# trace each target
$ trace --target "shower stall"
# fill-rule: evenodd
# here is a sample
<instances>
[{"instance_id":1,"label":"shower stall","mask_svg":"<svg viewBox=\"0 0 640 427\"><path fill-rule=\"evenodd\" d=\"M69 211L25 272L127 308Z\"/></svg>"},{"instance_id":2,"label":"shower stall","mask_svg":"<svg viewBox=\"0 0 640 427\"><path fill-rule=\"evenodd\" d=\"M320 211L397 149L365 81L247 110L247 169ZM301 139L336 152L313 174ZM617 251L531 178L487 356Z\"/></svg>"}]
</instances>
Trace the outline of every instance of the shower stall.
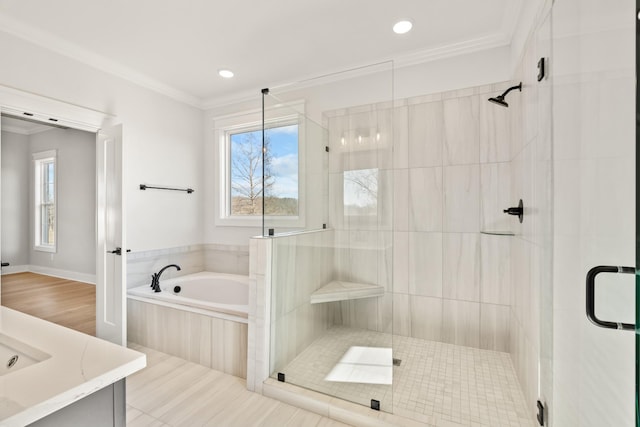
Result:
<instances>
[{"instance_id":1,"label":"shower stall","mask_svg":"<svg viewBox=\"0 0 640 427\"><path fill-rule=\"evenodd\" d=\"M511 157L511 144L522 139L520 115L523 101L514 93L508 110L489 104L486 99L514 85L512 81L422 96L394 99L393 64L385 63L305 82L305 103L296 103L296 90L291 88L263 90L263 151L267 181L263 201L263 234L269 241L269 352L268 371L271 378L385 412L435 424L439 420L467 423L483 420L491 412L523 425L530 425L530 416L515 369L528 376L531 366L511 356L538 351L525 345L512 351L512 340L526 342L533 333L523 326L526 315L516 303L530 290L528 281L522 284L522 296L512 289L512 263L528 249L522 235L533 220L529 215L525 223L503 212L523 198L533 204L535 197L519 184L525 169ZM280 176L274 165L281 163L275 128L289 119L298 124L298 215L275 214ZM359 95L337 101L313 97L348 89Z\"/></svg>"},{"instance_id":2,"label":"shower stall","mask_svg":"<svg viewBox=\"0 0 640 427\"><path fill-rule=\"evenodd\" d=\"M252 290L249 324L248 387L260 392L265 384L283 383L392 415L391 422L405 419L437 426L627 425L633 418L632 335L594 329L584 312L584 280L589 268L599 264L634 265L633 241L623 227L633 228L634 215L605 209L599 201L629 207L623 195L633 191L634 154L632 97L626 91L634 86L633 64L614 53L605 70L585 69L585 63L597 57L597 49L579 59L563 54L587 42L598 6L585 7L568 0L542 10L510 80L415 95L402 83L407 74L387 62L262 91L261 128L263 237L252 240ZM633 308L623 306L634 299L633 274L601 277L594 298L602 302L600 316L633 323ZM606 131L622 138L613 154L575 143ZM628 20L606 33L612 40L632 36ZM282 148L291 141L278 135L283 130L296 136L297 150ZM581 380L579 376L590 369L607 373ZM609 123L606 107L616 108L615 127ZM615 350L610 355L595 343L594 336ZM585 33L566 35L578 20ZM599 94L613 89L623 104ZM615 189L602 185L614 177ZM620 7L614 14L633 13Z\"/></svg>"}]
</instances>

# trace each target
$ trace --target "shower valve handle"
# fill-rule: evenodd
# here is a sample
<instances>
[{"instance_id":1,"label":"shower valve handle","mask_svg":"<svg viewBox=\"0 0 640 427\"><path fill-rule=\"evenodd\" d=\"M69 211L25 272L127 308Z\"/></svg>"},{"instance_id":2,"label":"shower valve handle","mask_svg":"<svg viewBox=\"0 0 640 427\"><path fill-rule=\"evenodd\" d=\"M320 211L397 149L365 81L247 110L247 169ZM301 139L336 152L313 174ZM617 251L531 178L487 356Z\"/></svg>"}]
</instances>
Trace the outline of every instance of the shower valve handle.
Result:
<instances>
[{"instance_id":1,"label":"shower valve handle","mask_svg":"<svg viewBox=\"0 0 640 427\"><path fill-rule=\"evenodd\" d=\"M510 207L506 209L502 211L510 215L518 216L520 224L521 222L522 224L523 220L524 208L522 199L520 199L517 207Z\"/></svg>"},{"instance_id":2,"label":"shower valve handle","mask_svg":"<svg viewBox=\"0 0 640 427\"><path fill-rule=\"evenodd\" d=\"M523 209L520 207L511 207L509 208L502 211L510 215L520 216L523 212Z\"/></svg>"}]
</instances>

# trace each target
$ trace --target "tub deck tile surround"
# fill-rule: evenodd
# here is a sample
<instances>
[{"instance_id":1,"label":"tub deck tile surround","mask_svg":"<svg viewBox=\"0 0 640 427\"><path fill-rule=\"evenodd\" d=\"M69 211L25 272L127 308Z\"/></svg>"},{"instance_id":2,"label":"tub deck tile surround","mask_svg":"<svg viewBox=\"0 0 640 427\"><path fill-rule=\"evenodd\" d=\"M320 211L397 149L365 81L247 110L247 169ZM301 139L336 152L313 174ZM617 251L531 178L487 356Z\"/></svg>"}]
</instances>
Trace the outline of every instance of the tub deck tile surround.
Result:
<instances>
[{"instance_id":1,"label":"tub deck tile surround","mask_svg":"<svg viewBox=\"0 0 640 427\"><path fill-rule=\"evenodd\" d=\"M132 342L188 360L201 365L243 378L247 377L247 324L239 322L207 316L135 300L128 299L127 309L128 329L128 339Z\"/></svg>"},{"instance_id":2,"label":"tub deck tile surround","mask_svg":"<svg viewBox=\"0 0 640 427\"><path fill-rule=\"evenodd\" d=\"M131 288L150 283L151 274L169 264L177 264L181 266L182 271L169 270L162 276L168 278L177 277L202 271L213 271L224 273L249 275L249 247L244 245L201 244L196 244L178 247L144 251L136 251L127 255L127 286Z\"/></svg>"},{"instance_id":3,"label":"tub deck tile surround","mask_svg":"<svg viewBox=\"0 0 640 427\"><path fill-rule=\"evenodd\" d=\"M129 344L130 348L147 354L147 368L129 377L127 383L127 427L158 426L194 426L199 425L258 427L295 427L299 426L334 427L347 427L348 425L246 390L246 382L240 378L207 368L189 361L135 344Z\"/></svg>"}]
</instances>

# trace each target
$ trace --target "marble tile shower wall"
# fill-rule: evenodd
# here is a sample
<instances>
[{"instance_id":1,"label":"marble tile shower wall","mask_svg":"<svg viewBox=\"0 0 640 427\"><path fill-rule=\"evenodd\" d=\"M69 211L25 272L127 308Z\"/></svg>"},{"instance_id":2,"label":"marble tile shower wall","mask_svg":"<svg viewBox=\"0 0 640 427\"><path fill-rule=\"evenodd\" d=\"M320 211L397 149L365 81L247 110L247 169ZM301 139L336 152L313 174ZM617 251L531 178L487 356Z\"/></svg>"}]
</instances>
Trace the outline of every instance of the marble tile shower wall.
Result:
<instances>
[{"instance_id":1,"label":"marble tile shower wall","mask_svg":"<svg viewBox=\"0 0 640 427\"><path fill-rule=\"evenodd\" d=\"M199 244L187 246L147 251L133 252L127 255L127 288L150 284L151 274L158 271L163 267L169 264L177 264L181 266L181 272L170 268L162 276L168 278L205 271L236 274L249 275L249 246L242 246L211 244Z\"/></svg>"},{"instance_id":2,"label":"marble tile shower wall","mask_svg":"<svg viewBox=\"0 0 640 427\"><path fill-rule=\"evenodd\" d=\"M502 213L502 209L515 204L511 197L510 180L511 140L515 109L504 109L488 103L486 99L510 85L505 83L396 101L395 105L380 104L333 112L326 114L331 147L330 170L330 225L336 229L336 267L338 279L381 284L388 289L384 297L344 302L335 310L334 323L381 331L395 334L499 351L509 351L511 280L510 237L486 235L479 231L509 231L513 220ZM345 170L378 168L378 208L374 216L366 218L345 215L343 194ZM358 141L357 132L376 136L375 141ZM348 141L354 141L352 148L345 147L345 134Z\"/></svg>"},{"instance_id":3,"label":"marble tile shower wall","mask_svg":"<svg viewBox=\"0 0 640 427\"><path fill-rule=\"evenodd\" d=\"M333 323L388 333L392 333L392 296L393 192L393 112L391 103L380 103L324 113L324 124L329 130L329 216L330 226L335 232L335 248L333 266L335 280L381 285L386 289L384 297L350 300L331 304ZM349 189L350 183L357 183L361 191ZM374 177L369 181L358 177L357 173L364 177ZM365 195L374 195L370 199ZM358 209L353 208L360 204Z\"/></svg>"},{"instance_id":4,"label":"marble tile shower wall","mask_svg":"<svg viewBox=\"0 0 640 427\"><path fill-rule=\"evenodd\" d=\"M212 244L203 244L204 267L206 271L244 275L249 275L249 245L234 245Z\"/></svg>"}]
</instances>

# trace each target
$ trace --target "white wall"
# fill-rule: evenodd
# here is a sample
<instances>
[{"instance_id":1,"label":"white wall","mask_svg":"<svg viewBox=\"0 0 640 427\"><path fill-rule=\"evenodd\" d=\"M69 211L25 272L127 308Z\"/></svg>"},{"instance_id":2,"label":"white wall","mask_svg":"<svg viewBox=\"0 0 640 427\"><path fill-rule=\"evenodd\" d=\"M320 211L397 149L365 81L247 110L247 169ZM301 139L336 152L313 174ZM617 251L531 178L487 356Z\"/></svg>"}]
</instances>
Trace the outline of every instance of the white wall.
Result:
<instances>
[{"instance_id":1,"label":"white wall","mask_svg":"<svg viewBox=\"0 0 640 427\"><path fill-rule=\"evenodd\" d=\"M1 156L2 160L1 169L2 173L1 180L2 184L1 193L1 228L2 232L0 245L2 249L2 262L8 262L13 266L29 265L29 190L28 192L30 156L29 151L29 136L3 131L1 137Z\"/></svg>"},{"instance_id":2,"label":"white wall","mask_svg":"<svg viewBox=\"0 0 640 427\"><path fill-rule=\"evenodd\" d=\"M183 104L119 78L0 31L0 51L3 55L0 70L0 84L113 114L124 124L124 180L128 247L135 251L182 246L202 241L202 197L204 192L202 176L202 111ZM195 188L194 194L155 191L139 191L139 183L160 184Z\"/></svg>"},{"instance_id":3,"label":"white wall","mask_svg":"<svg viewBox=\"0 0 640 427\"><path fill-rule=\"evenodd\" d=\"M96 185L95 181L96 169L96 151L95 134L71 129L53 129L48 131L34 134L29 137L28 170L29 180L23 183L22 190L29 195L29 213L30 233L22 237L29 242L29 264L33 266L44 267L73 272L95 275L96 269L95 246ZM34 222L34 183L31 158L32 154L53 149L57 150L57 249L55 254L35 250L32 243L35 237Z\"/></svg>"}]
</instances>

